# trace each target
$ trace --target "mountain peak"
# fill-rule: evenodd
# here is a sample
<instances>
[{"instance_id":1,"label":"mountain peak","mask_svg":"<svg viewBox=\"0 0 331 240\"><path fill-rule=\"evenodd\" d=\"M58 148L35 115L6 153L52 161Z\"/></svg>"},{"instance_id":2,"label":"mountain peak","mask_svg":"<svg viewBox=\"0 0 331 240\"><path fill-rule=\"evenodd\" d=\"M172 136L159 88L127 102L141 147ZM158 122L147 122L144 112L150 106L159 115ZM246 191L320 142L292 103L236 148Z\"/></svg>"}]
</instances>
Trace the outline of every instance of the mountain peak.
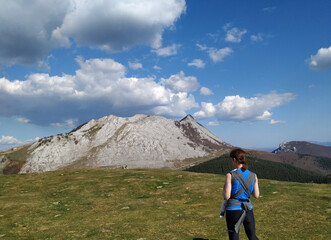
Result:
<instances>
[{"instance_id":1,"label":"mountain peak","mask_svg":"<svg viewBox=\"0 0 331 240\"><path fill-rule=\"evenodd\" d=\"M39 172L56 170L60 168L109 167L114 168L125 166L128 168L174 168L175 161L181 161L188 158L193 158L204 157L211 154L216 151L231 148L231 146L220 139L194 120L192 116L188 115L179 122L159 116L137 114L132 117L128 117L124 118L111 115L102 118L98 120L92 120L80 126L66 135L59 135L43 139L33 144L29 149L29 154L25 165L21 171L22 173L31 172Z\"/></svg>"},{"instance_id":2,"label":"mountain peak","mask_svg":"<svg viewBox=\"0 0 331 240\"><path fill-rule=\"evenodd\" d=\"M185 121L192 121L196 122L192 115L189 114L187 115L182 119L181 118L180 122Z\"/></svg>"}]
</instances>

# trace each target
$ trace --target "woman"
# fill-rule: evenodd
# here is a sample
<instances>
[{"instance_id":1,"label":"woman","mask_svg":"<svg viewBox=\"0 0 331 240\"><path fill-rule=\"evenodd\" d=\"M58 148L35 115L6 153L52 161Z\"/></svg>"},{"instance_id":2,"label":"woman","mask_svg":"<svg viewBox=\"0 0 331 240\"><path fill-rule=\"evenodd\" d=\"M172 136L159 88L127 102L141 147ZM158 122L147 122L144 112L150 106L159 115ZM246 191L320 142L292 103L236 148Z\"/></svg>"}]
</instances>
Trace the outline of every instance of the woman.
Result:
<instances>
[{"instance_id":1,"label":"woman","mask_svg":"<svg viewBox=\"0 0 331 240\"><path fill-rule=\"evenodd\" d=\"M247 237L251 240L256 240L258 239L255 233L255 223L253 211L251 202L249 198L252 194L255 198L259 198L259 189L257 176L252 172L248 170L248 165L246 161L246 154L244 150L238 148L231 151L230 156L232 160L235 169L230 172L226 174L226 180L223 189L223 196L226 201L226 219L229 237L230 240L239 240L239 233L240 225L243 223Z\"/></svg>"}]
</instances>

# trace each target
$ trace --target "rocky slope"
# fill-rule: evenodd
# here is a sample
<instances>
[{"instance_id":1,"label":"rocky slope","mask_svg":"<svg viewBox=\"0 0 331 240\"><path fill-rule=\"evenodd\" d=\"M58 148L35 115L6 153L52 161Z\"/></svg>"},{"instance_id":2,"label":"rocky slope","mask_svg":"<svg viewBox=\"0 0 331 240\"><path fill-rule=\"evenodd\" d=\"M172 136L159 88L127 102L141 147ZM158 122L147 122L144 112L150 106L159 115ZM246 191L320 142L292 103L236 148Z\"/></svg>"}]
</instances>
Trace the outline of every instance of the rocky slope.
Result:
<instances>
[{"instance_id":1,"label":"rocky slope","mask_svg":"<svg viewBox=\"0 0 331 240\"><path fill-rule=\"evenodd\" d=\"M215 136L209 131L197 122L189 115L180 121L175 121L158 116L137 115L127 118L123 118L110 115L97 120L93 120L80 126L69 133L64 135L59 135L41 139L29 147L26 162L20 172L22 173L51 171L63 168L86 167L109 167L140 168L173 168L175 161L181 161L188 158L196 158L206 156L218 150L227 149L233 147Z\"/></svg>"},{"instance_id":2,"label":"rocky slope","mask_svg":"<svg viewBox=\"0 0 331 240\"><path fill-rule=\"evenodd\" d=\"M301 154L306 154L314 156L326 157L331 158L331 147L329 146L324 146L307 142L303 141L293 141L289 142L284 142L280 144L278 148L273 151L273 153L289 153L291 152Z\"/></svg>"}]
</instances>

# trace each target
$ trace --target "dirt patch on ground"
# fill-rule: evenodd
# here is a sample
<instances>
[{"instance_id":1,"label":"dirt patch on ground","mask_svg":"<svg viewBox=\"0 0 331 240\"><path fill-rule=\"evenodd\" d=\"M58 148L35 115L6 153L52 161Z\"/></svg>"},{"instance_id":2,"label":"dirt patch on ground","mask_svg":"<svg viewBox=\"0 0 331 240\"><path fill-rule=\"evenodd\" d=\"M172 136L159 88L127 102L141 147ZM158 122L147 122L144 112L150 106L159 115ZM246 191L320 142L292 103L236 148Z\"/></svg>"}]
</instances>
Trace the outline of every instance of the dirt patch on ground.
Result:
<instances>
[{"instance_id":1,"label":"dirt patch on ground","mask_svg":"<svg viewBox=\"0 0 331 240\"><path fill-rule=\"evenodd\" d=\"M3 172L3 174L6 175L14 174L18 174L22 168L24 164L23 162L17 161L11 161L4 167Z\"/></svg>"}]
</instances>

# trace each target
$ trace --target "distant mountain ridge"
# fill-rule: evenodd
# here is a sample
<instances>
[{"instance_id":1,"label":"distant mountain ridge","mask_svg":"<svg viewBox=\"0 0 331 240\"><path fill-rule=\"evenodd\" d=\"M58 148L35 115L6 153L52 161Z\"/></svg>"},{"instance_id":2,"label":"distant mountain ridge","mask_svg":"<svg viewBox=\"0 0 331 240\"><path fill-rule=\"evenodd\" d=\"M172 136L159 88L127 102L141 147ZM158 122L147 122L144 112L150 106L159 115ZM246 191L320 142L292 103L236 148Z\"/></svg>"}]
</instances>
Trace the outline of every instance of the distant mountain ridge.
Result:
<instances>
[{"instance_id":1,"label":"distant mountain ridge","mask_svg":"<svg viewBox=\"0 0 331 240\"><path fill-rule=\"evenodd\" d=\"M205 128L194 120L190 114L180 121L175 121L159 116L152 116L139 114L132 117L124 118L111 115L102 118L98 120L92 120L78 127L66 135L61 134L54 136L41 139L30 146L27 150L25 163L20 171L21 173L49 171L66 168L107 167L116 168L120 167L127 168L174 168L175 162L184 160L190 158L197 158L209 155L216 151L230 149L232 146L218 138Z\"/></svg>"},{"instance_id":2,"label":"distant mountain ridge","mask_svg":"<svg viewBox=\"0 0 331 240\"><path fill-rule=\"evenodd\" d=\"M327 142L313 141L308 141L311 143L324 146L331 146L331 142Z\"/></svg>"},{"instance_id":3,"label":"distant mountain ridge","mask_svg":"<svg viewBox=\"0 0 331 240\"><path fill-rule=\"evenodd\" d=\"M140 115L124 118L111 115L97 120L92 120L79 126L68 133L44 138L37 142L0 152L0 174L8 174L51 171L59 169L82 168L160 168L185 169L219 157L225 154L228 158L229 150L234 147L221 140L188 115L180 121L174 121L160 116ZM331 159L329 155L331 147L327 147L300 141L294 141L287 143L281 143L279 148L272 153L258 150L246 149L249 157L291 165L298 168L308 170L324 176L331 174Z\"/></svg>"},{"instance_id":4,"label":"distant mountain ridge","mask_svg":"<svg viewBox=\"0 0 331 240\"><path fill-rule=\"evenodd\" d=\"M331 148L330 146L326 146L315 144L309 142L303 141L293 141L289 142L284 142L280 144L278 148L271 152L276 153L289 153L291 152L301 154L305 154L314 156L325 157L331 158Z\"/></svg>"}]
</instances>

